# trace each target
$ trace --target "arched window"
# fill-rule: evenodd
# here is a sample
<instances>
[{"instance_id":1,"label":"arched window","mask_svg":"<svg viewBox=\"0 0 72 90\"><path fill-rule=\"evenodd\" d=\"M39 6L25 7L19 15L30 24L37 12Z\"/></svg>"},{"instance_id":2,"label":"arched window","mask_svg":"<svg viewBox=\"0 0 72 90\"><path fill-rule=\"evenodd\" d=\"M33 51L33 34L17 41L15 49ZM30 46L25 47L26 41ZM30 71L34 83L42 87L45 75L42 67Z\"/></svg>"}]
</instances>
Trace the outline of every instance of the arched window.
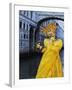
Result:
<instances>
[{"instance_id":1,"label":"arched window","mask_svg":"<svg viewBox=\"0 0 72 90\"><path fill-rule=\"evenodd\" d=\"M36 35L35 33L36 37L35 35L36 42L43 42L43 41L45 37L46 36L44 36L40 33L41 29L42 28L46 26L46 23L55 22L58 24L58 29L60 25L58 23L59 21L64 22L64 19L56 17L47 17L49 18L44 18L39 21L37 25L36 31ZM57 37L61 36L62 37L64 33L63 29L61 28L56 31L60 32L56 34L58 35L56 35Z\"/></svg>"}]
</instances>

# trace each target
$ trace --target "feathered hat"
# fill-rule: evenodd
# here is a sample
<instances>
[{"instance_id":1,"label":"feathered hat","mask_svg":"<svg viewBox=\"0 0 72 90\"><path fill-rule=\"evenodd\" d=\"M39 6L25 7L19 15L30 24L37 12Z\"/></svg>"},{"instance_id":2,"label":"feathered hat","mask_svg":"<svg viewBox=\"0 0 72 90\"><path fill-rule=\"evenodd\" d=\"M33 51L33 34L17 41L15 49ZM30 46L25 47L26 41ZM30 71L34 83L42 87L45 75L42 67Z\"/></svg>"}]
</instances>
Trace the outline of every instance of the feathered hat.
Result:
<instances>
[{"instance_id":1,"label":"feathered hat","mask_svg":"<svg viewBox=\"0 0 72 90\"><path fill-rule=\"evenodd\" d=\"M57 28L56 23L50 23L40 31L43 31L41 32L48 33L50 31L54 33L55 33L56 29Z\"/></svg>"}]
</instances>

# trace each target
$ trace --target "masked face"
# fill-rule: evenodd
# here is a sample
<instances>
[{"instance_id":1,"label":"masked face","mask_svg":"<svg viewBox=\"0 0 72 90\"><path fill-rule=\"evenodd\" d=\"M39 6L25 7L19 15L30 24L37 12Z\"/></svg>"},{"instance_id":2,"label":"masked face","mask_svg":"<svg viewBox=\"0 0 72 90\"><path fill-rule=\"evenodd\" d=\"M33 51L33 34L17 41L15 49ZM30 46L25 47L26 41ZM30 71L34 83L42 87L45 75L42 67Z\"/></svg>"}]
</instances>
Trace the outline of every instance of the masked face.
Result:
<instances>
[{"instance_id":1,"label":"masked face","mask_svg":"<svg viewBox=\"0 0 72 90\"><path fill-rule=\"evenodd\" d=\"M51 31L49 31L48 33L47 31L47 36L50 37L56 36L55 35L55 33Z\"/></svg>"}]
</instances>

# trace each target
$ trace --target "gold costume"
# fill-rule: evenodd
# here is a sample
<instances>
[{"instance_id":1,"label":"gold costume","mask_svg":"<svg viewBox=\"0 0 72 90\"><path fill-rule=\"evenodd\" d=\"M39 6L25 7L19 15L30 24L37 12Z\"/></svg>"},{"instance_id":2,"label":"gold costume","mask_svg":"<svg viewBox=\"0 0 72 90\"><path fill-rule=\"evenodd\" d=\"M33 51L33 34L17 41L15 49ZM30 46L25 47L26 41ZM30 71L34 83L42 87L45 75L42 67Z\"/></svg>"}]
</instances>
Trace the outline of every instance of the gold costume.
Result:
<instances>
[{"instance_id":1,"label":"gold costume","mask_svg":"<svg viewBox=\"0 0 72 90\"><path fill-rule=\"evenodd\" d=\"M38 69L37 73L36 78L41 78L54 77L62 77L63 75L62 70L62 66L60 57L59 52L62 47L62 40L59 39L49 44L49 39L45 39L44 42L45 49L44 47L42 51L43 53L43 55Z\"/></svg>"}]
</instances>

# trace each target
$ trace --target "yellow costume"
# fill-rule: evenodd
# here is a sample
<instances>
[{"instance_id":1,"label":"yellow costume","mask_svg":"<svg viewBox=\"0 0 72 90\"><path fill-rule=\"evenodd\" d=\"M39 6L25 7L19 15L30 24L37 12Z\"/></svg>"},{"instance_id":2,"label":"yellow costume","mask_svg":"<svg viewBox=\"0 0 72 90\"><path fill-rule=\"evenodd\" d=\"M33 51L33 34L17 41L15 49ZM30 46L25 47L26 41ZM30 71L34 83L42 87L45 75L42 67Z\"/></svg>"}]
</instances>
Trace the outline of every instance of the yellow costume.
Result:
<instances>
[{"instance_id":1,"label":"yellow costume","mask_svg":"<svg viewBox=\"0 0 72 90\"><path fill-rule=\"evenodd\" d=\"M36 78L41 78L54 77L62 77L63 76L62 71L62 66L60 57L59 52L62 46L62 40L59 39L51 43L49 43L49 39L45 39L44 42L45 49L44 47L42 51L44 53L41 60L37 73Z\"/></svg>"},{"instance_id":2,"label":"yellow costume","mask_svg":"<svg viewBox=\"0 0 72 90\"><path fill-rule=\"evenodd\" d=\"M42 49L43 55L39 66L38 69L37 73L36 78L41 78L54 77L62 77L63 76L62 69L62 65L59 53L61 48L62 48L62 40L60 39L56 40L56 39L52 41L51 39L45 39L44 42L44 48ZM50 24L49 27L48 25L44 31L47 33L48 31L46 30L51 30L55 35L55 28L56 30L55 24ZM49 34L48 32L47 36Z\"/></svg>"}]
</instances>

